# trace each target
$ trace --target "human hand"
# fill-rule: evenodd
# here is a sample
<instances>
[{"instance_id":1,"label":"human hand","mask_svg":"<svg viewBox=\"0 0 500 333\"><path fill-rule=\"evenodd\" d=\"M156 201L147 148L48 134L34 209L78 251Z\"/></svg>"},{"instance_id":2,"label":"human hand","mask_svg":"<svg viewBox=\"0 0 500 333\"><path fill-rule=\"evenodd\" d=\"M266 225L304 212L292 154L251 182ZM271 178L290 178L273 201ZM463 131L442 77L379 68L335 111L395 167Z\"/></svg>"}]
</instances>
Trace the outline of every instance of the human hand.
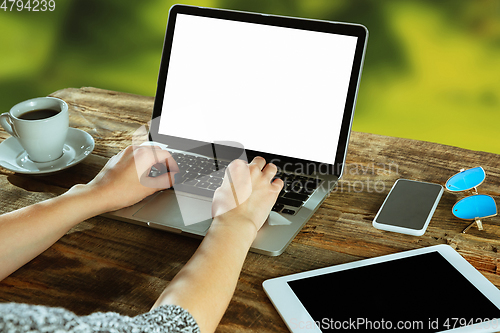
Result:
<instances>
[{"instance_id":1,"label":"human hand","mask_svg":"<svg viewBox=\"0 0 500 333\"><path fill-rule=\"evenodd\" d=\"M163 150L155 146L130 146L111 158L95 178L87 184L95 193L100 195L100 199L105 205L104 211L110 211L119 209L136 203L159 190L168 188L172 186L174 181L174 174L179 172L179 168L168 151ZM148 176L152 166L160 163L168 168L169 172L153 178Z\"/></svg>"},{"instance_id":2,"label":"human hand","mask_svg":"<svg viewBox=\"0 0 500 333\"><path fill-rule=\"evenodd\" d=\"M267 218L283 186L283 181L280 179L276 179L271 183L272 178L276 175L277 167L271 163L266 165L265 159L261 157L257 157L249 164L241 160L234 160L228 167L222 185L215 192L212 207L212 214L214 217L214 224L226 223L233 224L248 222L258 231L262 226Z\"/></svg>"}]
</instances>

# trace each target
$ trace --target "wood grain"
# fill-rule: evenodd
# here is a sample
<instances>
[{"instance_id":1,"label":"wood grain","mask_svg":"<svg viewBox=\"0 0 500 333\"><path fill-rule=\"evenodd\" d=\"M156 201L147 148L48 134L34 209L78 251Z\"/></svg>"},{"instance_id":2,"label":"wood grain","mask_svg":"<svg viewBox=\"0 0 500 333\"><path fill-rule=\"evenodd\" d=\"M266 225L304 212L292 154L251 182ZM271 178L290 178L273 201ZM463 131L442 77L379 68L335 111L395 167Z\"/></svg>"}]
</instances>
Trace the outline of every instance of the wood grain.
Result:
<instances>
[{"instance_id":1,"label":"wood grain","mask_svg":"<svg viewBox=\"0 0 500 333\"><path fill-rule=\"evenodd\" d=\"M266 279L332 265L439 244L449 244L499 288L500 282L498 267L500 256L500 220L499 216L484 220L485 232L472 228L467 235L460 232L469 223L452 217L451 206L464 195L445 192L426 233L420 237L381 231L372 227L371 222L395 180L404 178L444 184L449 177L461 169L482 165L487 174L486 180L479 188L479 192L493 196L500 203L500 156L493 154L420 141L352 132L344 175L336 188L281 256L273 257L249 253L241 274L235 294L217 332L287 332L285 325L263 291L262 282ZM124 223L101 217L95 217L79 224L49 249L0 283L0 302L21 302L64 307L78 314L87 314L97 311L114 311L133 316L148 310L163 289L189 259L199 244L199 240ZM110 157L131 143L131 135L149 120L153 105L153 98L93 88L66 88L50 95L66 100L70 108L70 126L85 130L93 136L96 142L95 152L79 165L49 176L31 176L16 174L0 168L0 211L4 213L61 194L74 184L87 182L94 177ZM7 138L7 134L0 129L0 140Z\"/></svg>"}]
</instances>

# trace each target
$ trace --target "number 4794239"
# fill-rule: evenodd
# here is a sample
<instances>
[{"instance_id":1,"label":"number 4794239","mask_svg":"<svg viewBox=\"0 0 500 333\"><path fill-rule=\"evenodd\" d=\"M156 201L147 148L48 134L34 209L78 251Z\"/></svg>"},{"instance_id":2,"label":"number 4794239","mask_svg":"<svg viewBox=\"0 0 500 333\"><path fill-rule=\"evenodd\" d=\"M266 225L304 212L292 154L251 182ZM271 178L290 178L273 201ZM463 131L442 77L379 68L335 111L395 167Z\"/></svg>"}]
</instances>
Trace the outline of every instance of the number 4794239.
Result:
<instances>
[{"instance_id":1,"label":"number 4794239","mask_svg":"<svg viewBox=\"0 0 500 333\"><path fill-rule=\"evenodd\" d=\"M40 12L50 11L54 11L56 5L55 0L4 0L0 6L0 10L7 11L30 11L35 12L42 11Z\"/></svg>"}]
</instances>

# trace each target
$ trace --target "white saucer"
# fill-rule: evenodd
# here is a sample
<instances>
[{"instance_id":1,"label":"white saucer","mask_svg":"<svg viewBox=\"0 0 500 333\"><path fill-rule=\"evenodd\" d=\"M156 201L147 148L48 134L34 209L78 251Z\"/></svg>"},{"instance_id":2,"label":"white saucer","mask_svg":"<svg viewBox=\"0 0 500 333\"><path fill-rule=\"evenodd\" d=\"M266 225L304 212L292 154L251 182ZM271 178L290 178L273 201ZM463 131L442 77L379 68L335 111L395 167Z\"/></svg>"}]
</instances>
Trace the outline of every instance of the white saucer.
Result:
<instances>
[{"instance_id":1,"label":"white saucer","mask_svg":"<svg viewBox=\"0 0 500 333\"><path fill-rule=\"evenodd\" d=\"M11 171L24 174L46 174L66 169L77 164L87 157L93 150L95 145L94 140L91 135L84 131L70 127L68 133L63 149L63 155L59 158L53 161L41 163L34 162L30 160L27 154L16 138L10 137L0 143L0 166Z\"/></svg>"}]
</instances>

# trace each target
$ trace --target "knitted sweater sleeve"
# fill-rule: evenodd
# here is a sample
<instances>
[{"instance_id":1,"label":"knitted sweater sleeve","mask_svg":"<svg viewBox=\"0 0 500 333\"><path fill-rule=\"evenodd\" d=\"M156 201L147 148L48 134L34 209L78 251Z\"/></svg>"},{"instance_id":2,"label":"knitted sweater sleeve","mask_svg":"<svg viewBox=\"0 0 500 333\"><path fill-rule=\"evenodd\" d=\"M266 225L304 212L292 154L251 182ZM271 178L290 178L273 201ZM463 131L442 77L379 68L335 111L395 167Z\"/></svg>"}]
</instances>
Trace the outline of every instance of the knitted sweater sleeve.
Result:
<instances>
[{"instance_id":1,"label":"knitted sweater sleeve","mask_svg":"<svg viewBox=\"0 0 500 333\"><path fill-rule=\"evenodd\" d=\"M14 303L2 303L0 307L0 332L18 333L25 332L76 332L80 333L95 332L125 332L157 332L180 333L200 333L199 327L193 317L181 307L173 305L165 305L143 314L134 317L130 317L111 312L97 312L87 316L78 316L71 312L62 308L58 308Z\"/></svg>"}]
</instances>

